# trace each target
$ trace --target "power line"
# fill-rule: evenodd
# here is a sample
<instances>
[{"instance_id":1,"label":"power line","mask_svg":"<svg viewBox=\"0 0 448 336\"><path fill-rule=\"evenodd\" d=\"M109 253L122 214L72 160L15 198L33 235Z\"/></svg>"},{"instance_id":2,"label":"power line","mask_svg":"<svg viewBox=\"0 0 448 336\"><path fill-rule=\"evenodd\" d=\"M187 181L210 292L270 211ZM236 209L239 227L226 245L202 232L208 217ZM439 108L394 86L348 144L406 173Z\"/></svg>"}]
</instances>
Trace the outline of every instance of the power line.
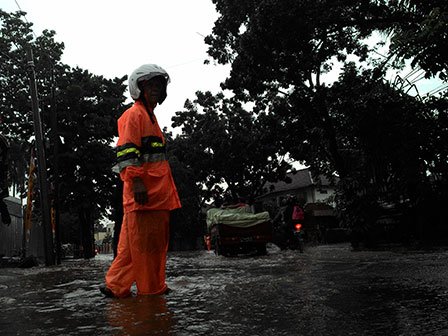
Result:
<instances>
[{"instance_id":1,"label":"power line","mask_svg":"<svg viewBox=\"0 0 448 336\"><path fill-rule=\"evenodd\" d=\"M447 89L448 89L448 83L445 83L443 84L438 87L434 89L429 91L426 95L429 97L430 96L432 96Z\"/></svg>"},{"instance_id":2,"label":"power line","mask_svg":"<svg viewBox=\"0 0 448 336\"><path fill-rule=\"evenodd\" d=\"M173 65L167 67L167 70L168 69L181 66L190 64L196 62L200 60L204 60L204 58L202 57L200 58L198 58L181 63L180 63ZM196 32L196 34L204 38L206 37L202 34L198 32Z\"/></svg>"},{"instance_id":3,"label":"power line","mask_svg":"<svg viewBox=\"0 0 448 336\"><path fill-rule=\"evenodd\" d=\"M23 11L17 0L14 0L17 6L22 13ZM29 24L29 21L27 20L26 15L23 14L23 16L26 22ZM35 38L37 39L37 37L33 29L32 32Z\"/></svg>"},{"instance_id":4,"label":"power line","mask_svg":"<svg viewBox=\"0 0 448 336\"><path fill-rule=\"evenodd\" d=\"M0 51L0 54L4 55L3 56L7 58L14 63L21 66L24 64L22 63L21 63L18 61L12 58L7 54L2 51Z\"/></svg>"},{"instance_id":5,"label":"power line","mask_svg":"<svg viewBox=\"0 0 448 336\"><path fill-rule=\"evenodd\" d=\"M417 72L422 69L418 68L417 68L412 70L411 71L411 72L407 74L407 75L403 77L404 80L412 76Z\"/></svg>"},{"instance_id":6,"label":"power line","mask_svg":"<svg viewBox=\"0 0 448 336\"><path fill-rule=\"evenodd\" d=\"M17 0L15 0L15 2L20 11L22 11L22 10Z\"/></svg>"},{"instance_id":7,"label":"power line","mask_svg":"<svg viewBox=\"0 0 448 336\"><path fill-rule=\"evenodd\" d=\"M167 69L171 69L172 68L181 66L196 62L200 60L203 60L202 56L201 58L197 58L192 60L177 64L166 67Z\"/></svg>"},{"instance_id":8,"label":"power line","mask_svg":"<svg viewBox=\"0 0 448 336\"><path fill-rule=\"evenodd\" d=\"M422 74L421 72L418 76L411 80L409 80L411 84L415 84L416 83L425 77L425 72L426 71L422 70Z\"/></svg>"},{"instance_id":9,"label":"power line","mask_svg":"<svg viewBox=\"0 0 448 336\"><path fill-rule=\"evenodd\" d=\"M48 44L47 48L43 45L41 40L39 41L38 37L35 32L32 28L30 30L34 37L36 42L35 43L40 46L41 50L41 55L45 55L50 59L52 59L51 51L55 56L59 53L53 48L53 44ZM24 12L21 7L18 1L19 0L14 0L18 8L21 12ZM29 24L33 25L33 23L30 23L27 18L25 14L22 14L22 18L23 17L25 22Z\"/></svg>"}]
</instances>

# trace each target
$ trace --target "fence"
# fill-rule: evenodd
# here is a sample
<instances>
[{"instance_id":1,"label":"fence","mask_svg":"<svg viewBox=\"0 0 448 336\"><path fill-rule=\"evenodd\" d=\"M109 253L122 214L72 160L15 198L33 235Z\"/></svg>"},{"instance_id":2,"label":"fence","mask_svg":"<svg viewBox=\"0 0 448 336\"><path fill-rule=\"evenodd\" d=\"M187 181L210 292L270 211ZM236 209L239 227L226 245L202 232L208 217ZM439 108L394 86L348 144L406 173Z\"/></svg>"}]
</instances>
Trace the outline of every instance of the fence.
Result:
<instances>
[{"instance_id":1,"label":"fence","mask_svg":"<svg viewBox=\"0 0 448 336\"><path fill-rule=\"evenodd\" d=\"M43 238L43 233L42 226L38 223L34 222L31 226L28 240L24 239L24 232L23 209L20 199L13 197L6 197L4 200L8 208L12 221L10 225L8 226L0 222L0 256L13 257L33 256L39 259L44 259ZM26 251L24 251L24 246L27 246Z\"/></svg>"},{"instance_id":2,"label":"fence","mask_svg":"<svg viewBox=\"0 0 448 336\"><path fill-rule=\"evenodd\" d=\"M4 200L8 208L11 218L11 224L8 226L0 222L0 255L6 256L8 257L21 256L23 243L23 223L22 208L20 199L15 198L11 197L4 198Z\"/></svg>"}]
</instances>

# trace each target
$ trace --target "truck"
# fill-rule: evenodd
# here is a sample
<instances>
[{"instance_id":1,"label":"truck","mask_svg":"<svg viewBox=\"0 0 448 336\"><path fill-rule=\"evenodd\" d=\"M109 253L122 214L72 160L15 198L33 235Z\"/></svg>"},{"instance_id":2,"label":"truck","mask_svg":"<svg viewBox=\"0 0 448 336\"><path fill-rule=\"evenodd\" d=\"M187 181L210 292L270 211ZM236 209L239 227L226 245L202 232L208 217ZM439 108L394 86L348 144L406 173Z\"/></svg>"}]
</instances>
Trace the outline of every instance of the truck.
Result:
<instances>
[{"instance_id":1,"label":"truck","mask_svg":"<svg viewBox=\"0 0 448 336\"><path fill-rule=\"evenodd\" d=\"M208 210L206 216L207 226L211 248L215 250L216 255L231 256L242 254L246 254L255 252L258 255L267 255L266 244L272 241L272 222L270 218L269 212L252 213L250 206L244 206L223 208L212 208Z\"/></svg>"}]
</instances>

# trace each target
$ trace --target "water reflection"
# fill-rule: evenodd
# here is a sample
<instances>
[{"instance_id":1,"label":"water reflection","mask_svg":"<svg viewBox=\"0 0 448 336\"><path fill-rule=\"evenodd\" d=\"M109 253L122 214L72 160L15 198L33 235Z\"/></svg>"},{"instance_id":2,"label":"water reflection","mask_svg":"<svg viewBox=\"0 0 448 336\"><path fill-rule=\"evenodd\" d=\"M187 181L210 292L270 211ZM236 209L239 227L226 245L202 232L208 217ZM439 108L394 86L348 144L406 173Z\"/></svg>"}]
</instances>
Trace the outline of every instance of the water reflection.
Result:
<instances>
[{"instance_id":1,"label":"water reflection","mask_svg":"<svg viewBox=\"0 0 448 336\"><path fill-rule=\"evenodd\" d=\"M136 296L123 299L118 299L110 300L106 307L106 315L109 323L114 331L114 335L174 335L173 327L175 323L172 312L167 308L167 300L161 296Z\"/></svg>"}]
</instances>

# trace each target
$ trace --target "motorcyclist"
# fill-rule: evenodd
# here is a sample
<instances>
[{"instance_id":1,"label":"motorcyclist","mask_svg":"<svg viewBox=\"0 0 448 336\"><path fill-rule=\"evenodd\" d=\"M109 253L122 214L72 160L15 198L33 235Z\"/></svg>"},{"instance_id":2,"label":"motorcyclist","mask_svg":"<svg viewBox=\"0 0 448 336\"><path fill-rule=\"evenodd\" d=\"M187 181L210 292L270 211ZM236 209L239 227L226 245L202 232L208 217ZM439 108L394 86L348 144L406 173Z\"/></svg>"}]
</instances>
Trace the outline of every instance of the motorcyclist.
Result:
<instances>
[{"instance_id":1,"label":"motorcyclist","mask_svg":"<svg viewBox=\"0 0 448 336\"><path fill-rule=\"evenodd\" d=\"M285 227L286 237L287 241L290 242L294 240L294 234L295 224L296 224L292 217L294 209L294 207L297 203L297 201L296 197L292 195L288 195L286 202L286 206L284 209L283 214L283 218Z\"/></svg>"},{"instance_id":2,"label":"motorcyclist","mask_svg":"<svg viewBox=\"0 0 448 336\"><path fill-rule=\"evenodd\" d=\"M274 228L274 241L277 246L283 250L287 248L288 242L288 230L287 223L285 215L287 215L288 200L288 196L281 200L280 206L276 214L273 218Z\"/></svg>"}]
</instances>

